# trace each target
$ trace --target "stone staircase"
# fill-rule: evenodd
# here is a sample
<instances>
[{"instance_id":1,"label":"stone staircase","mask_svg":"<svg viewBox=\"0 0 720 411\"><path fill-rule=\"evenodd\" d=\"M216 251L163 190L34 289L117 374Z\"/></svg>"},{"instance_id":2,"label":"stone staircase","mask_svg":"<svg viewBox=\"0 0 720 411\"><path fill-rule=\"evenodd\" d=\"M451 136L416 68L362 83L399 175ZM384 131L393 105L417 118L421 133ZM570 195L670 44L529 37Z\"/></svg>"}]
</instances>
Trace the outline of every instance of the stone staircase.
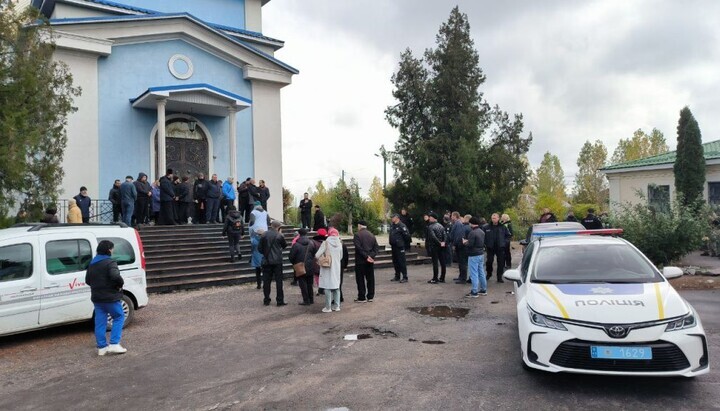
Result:
<instances>
[{"instance_id":1,"label":"stone staircase","mask_svg":"<svg viewBox=\"0 0 720 411\"><path fill-rule=\"evenodd\" d=\"M143 243L146 260L147 286L148 293L157 293L224 285L233 285L255 281L255 270L249 263L251 248L248 235L241 241L240 246L243 258L233 263L229 262L228 245L227 240L222 237L222 224L205 225L159 226L143 226L139 231ZM381 250L376 260L376 269L392 267L391 251L381 246ZM353 239L343 239L348 248L350 260L347 272L352 272L355 264ZM406 257L409 265L425 263L428 259L413 252L407 252ZM286 279L293 276L292 266L287 258L290 246L284 251L285 259L283 270ZM289 244L296 233L296 227L284 226L283 232Z\"/></svg>"}]
</instances>

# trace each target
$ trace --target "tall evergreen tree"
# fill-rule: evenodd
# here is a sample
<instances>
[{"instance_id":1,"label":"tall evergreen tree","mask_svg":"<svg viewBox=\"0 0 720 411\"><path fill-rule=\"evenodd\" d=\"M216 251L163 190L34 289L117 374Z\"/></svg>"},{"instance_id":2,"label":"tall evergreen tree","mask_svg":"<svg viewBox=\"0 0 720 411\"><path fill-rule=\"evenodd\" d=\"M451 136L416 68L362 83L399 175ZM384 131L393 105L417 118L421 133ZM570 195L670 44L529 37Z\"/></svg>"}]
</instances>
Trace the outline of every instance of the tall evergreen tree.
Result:
<instances>
[{"instance_id":1,"label":"tall evergreen tree","mask_svg":"<svg viewBox=\"0 0 720 411\"><path fill-rule=\"evenodd\" d=\"M512 119L498 108L492 109L484 100L480 87L486 79L479 65L479 57L470 34L470 27L467 16L454 7L447 22L443 23L436 38L436 48L426 51L424 60L415 58L408 49L402 54L398 70L391 79L395 87L393 94L399 103L385 110L389 123L398 130L400 135L392 161L397 173L395 184L387 190L387 197L396 209L413 204L416 215L427 210L457 209L466 212L487 212L490 207L503 207L515 200L527 178L527 168L521 157L528 150L531 138L522 139L522 115ZM491 130L491 142L485 143L482 137Z\"/></svg>"},{"instance_id":2,"label":"tall evergreen tree","mask_svg":"<svg viewBox=\"0 0 720 411\"><path fill-rule=\"evenodd\" d=\"M607 159L607 150L604 144L601 140L597 140L594 144L587 140L581 149L577 162L578 170L575 178L574 197L574 203L581 203L601 205L608 203L608 186L606 178L599 170L604 167Z\"/></svg>"},{"instance_id":3,"label":"tall evergreen tree","mask_svg":"<svg viewBox=\"0 0 720 411\"><path fill-rule=\"evenodd\" d=\"M67 139L65 128L68 114L73 111L72 99L80 94L80 89L72 86L72 78L66 65L53 60L54 45L48 24L38 23L40 17L36 10L29 8L21 13L15 10L13 0L0 0L0 215L6 214L19 200L28 211L38 214L44 204L55 202L58 197L58 186L64 174L61 166Z\"/></svg>"},{"instance_id":4,"label":"tall evergreen tree","mask_svg":"<svg viewBox=\"0 0 720 411\"><path fill-rule=\"evenodd\" d=\"M705 183L705 165L701 134L698 124L687 105L681 110L679 122L677 129L677 154L673 169L675 178L675 187L677 192L681 197L683 204L687 205L702 197Z\"/></svg>"}]
</instances>

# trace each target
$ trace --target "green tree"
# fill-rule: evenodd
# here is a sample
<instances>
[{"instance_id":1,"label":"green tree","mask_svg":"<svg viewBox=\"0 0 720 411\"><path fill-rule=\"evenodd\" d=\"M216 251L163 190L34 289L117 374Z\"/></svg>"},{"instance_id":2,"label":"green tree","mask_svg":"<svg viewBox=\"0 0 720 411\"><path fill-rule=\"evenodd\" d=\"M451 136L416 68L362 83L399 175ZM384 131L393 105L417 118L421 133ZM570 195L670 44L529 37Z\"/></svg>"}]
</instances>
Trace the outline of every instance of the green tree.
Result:
<instances>
[{"instance_id":1,"label":"green tree","mask_svg":"<svg viewBox=\"0 0 720 411\"><path fill-rule=\"evenodd\" d=\"M552 197L561 202L566 200L566 186L564 180L565 176L558 157L547 151L540 165L535 172L534 185L534 194L538 197L545 195Z\"/></svg>"},{"instance_id":2,"label":"green tree","mask_svg":"<svg viewBox=\"0 0 720 411\"><path fill-rule=\"evenodd\" d=\"M577 162L578 170L575 179L574 196L573 203L585 203L602 205L607 204L609 200L609 196L607 180L603 173L599 170L606 165L607 155L607 149L602 141L597 140L594 144L587 140L581 149Z\"/></svg>"},{"instance_id":3,"label":"green tree","mask_svg":"<svg viewBox=\"0 0 720 411\"><path fill-rule=\"evenodd\" d=\"M614 152L611 160L612 164L618 164L638 159L657 155L667 153L669 149L664 136L664 134L654 127L650 135L647 134L641 129L636 130L631 138L620 140Z\"/></svg>"},{"instance_id":4,"label":"green tree","mask_svg":"<svg viewBox=\"0 0 720 411\"><path fill-rule=\"evenodd\" d=\"M698 124L687 105L680 111L680 117L677 129L677 154L673 169L675 178L675 186L677 191L680 195L681 202L685 205L694 203L702 197L706 178L705 173L705 165L701 134Z\"/></svg>"},{"instance_id":5,"label":"green tree","mask_svg":"<svg viewBox=\"0 0 720 411\"><path fill-rule=\"evenodd\" d=\"M497 107L493 109L485 102L479 88L486 79L479 65L479 57L470 34L470 27L467 16L454 7L447 22L442 24L436 39L436 48L426 51L423 59L415 58L408 49L401 56L398 71L392 76L393 94L398 103L386 109L386 120L400 133L392 160L396 173L396 181L385 192L395 210L407 206L416 219L427 210L440 210L450 208L474 213L514 201L525 183L528 171L521 159L528 149L532 137L522 139L522 116L516 116L512 119ZM491 131L491 142L483 142L483 136Z\"/></svg>"},{"instance_id":6,"label":"green tree","mask_svg":"<svg viewBox=\"0 0 720 411\"><path fill-rule=\"evenodd\" d=\"M31 8L21 12L15 11L14 2L9 0L0 0L0 215L6 215L19 201L36 219L44 204L55 203L59 195L58 186L64 175L61 165L67 141L66 128L68 114L75 110L72 105L73 98L80 95L80 89L72 86L72 78L66 65L53 60L54 45L52 32L47 22L41 21L38 11Z\"/></svg>"},{"instance_id":7,"label":"green tree","mask_svg":"<svg viewBox=\"0 0 720 411\"><path fill-rule=\"evenodd\" d=\"M282 187L283 199L283 219L286 224L290 224L295 225L298 221L298 213L299 211L297 207L295 207L295 198L288 188Z\"/></svg>"},{"instance_id":8,"label":"green tree","mask_svg":"<svg viewBox=\"0 0 720 411\"><path fill-rule=\"evenodd\" d=\"M383 190L382 184L379 177L374 177L368 190L369 204L370 209L373 213L381 218L385 215L385 204L386 200L384 195Z\"/></svg>"},{"instance_id":9,"label":"green tree","mask_svg":"<svg viewBox=\"0 0 720 411\"><path fill-rule=\"evenodd\" d=\"M337 185L332 188L329 193L330 199L329 209L333 210L342 214L343 218L343 223L347 223L347 232L352 235L353 233L353 222L362 217L361 216L365 203L360 194L360 189L357 182L353 177L348 184L343 180L338 181Z\"/></svg>"}]
</instances>

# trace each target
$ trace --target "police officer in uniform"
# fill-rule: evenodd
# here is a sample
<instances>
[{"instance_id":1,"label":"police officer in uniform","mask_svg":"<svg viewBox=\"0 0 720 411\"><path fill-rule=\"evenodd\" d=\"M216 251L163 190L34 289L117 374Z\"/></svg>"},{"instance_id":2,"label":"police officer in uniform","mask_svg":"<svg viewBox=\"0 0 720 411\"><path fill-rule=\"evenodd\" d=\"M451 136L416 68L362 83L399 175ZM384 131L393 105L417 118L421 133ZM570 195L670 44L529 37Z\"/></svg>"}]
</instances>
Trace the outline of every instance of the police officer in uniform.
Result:
<instances>
[{"instance_id":1,"label":"police officer in uniform","mask_svg":"<svg viewBox=\"0 0 720 411\"><path fill-rule=\"evenodd\" d=\"M408 227L400 221L400 216L394 213L391 217L391 225L389 235L389 240L392 251L392 259L395 272L395 277L390 281L398 281L404 283L408 282L407 268L405 251L411 246L411 236Z\"/></svg>"},{"instance_id":2,"label":"police officer in uniform","mask_svg":"<svg viewBox=\"0 0 720 411\"><path fill-rule=\"evenodd\" d=\"M588 213L585 218L580 222L586 229L591 230L598 229L602 229L603 225L599 218L594 214L595 210L591 208L588 209Z\"/></svg>"}]
</instances>

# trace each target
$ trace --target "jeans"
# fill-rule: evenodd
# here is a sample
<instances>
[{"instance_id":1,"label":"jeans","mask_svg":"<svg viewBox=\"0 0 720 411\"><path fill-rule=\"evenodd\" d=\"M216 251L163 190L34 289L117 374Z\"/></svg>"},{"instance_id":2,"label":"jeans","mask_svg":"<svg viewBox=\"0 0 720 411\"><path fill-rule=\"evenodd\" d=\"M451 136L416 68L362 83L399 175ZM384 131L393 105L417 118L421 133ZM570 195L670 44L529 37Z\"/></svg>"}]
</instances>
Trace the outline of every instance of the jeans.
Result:
<instances>
[{"instance_id":1,"label":"jeans","mask_svg":"<svg viewBox=\"0 0 720 411\"><path fill-rule=\"evenodd\" d=\"M95 311L95 333L98 349L108 347L108 343L106 337L108 313L113 320L110 340L110 344L119 344L121 339L122 330L125 319L121 301L118 301L110 303L94 303Z\"/></svg>"},{"instance_id":2,"label":"jeans","mask_svg":"<svg viewBox=\"0 0 720 411\"><path fill-rule=\"evenodd\" d=\"M220 200L216 198L208 198L206 201L206 223L219 223L219 210Z\"/></svg>"},{"instance_id":3,"label":"jeans","mask_svg":"<svg viewBox=\"0 0 720 411\"><path fill-rule=\"evenodd\" d=\"M486 292L487 290L487 280L485 270L484 259L484 255L477 256L472 256L468 257L468 265L472 286L471 292L476 295L479 291Z\"/></svg>"},{"instance_id":4,"label":"jeans","mask_svg":"<svg viewBox=\"0 0 720 411\"><path fill-rule=\"evenodd\" d=\"M133 226L132 225L132 217L134 213L134 203L130 202L124 202L121 204L122 214L122 219L125 224L129 227Z\"/></svg>"},{"instance_id":5,"label":"jeans","mask_svg":"<svg viewBox=\"0 0 720 411\"><path fill-rule=\"evenodd\" d=\"M334 289L332 290L326 290L325 295L325 308L330 309L332 308L330 304L334 301L336 303L336 307L340 309L340 290L338 289Z\"/></svg>"},{"instance_id":6,"label":"jeans","mask_svg":"<svg viewBox=\"0 0 720 411\"><path fill-rule=\"evenodd\" d=\"M229 252L231 259L235 259L236 254L238 259L242 259L242 255L239 248L239 244L241 237L240 232L236 233L228 233Z\"/></svg>"}]
</instances>

